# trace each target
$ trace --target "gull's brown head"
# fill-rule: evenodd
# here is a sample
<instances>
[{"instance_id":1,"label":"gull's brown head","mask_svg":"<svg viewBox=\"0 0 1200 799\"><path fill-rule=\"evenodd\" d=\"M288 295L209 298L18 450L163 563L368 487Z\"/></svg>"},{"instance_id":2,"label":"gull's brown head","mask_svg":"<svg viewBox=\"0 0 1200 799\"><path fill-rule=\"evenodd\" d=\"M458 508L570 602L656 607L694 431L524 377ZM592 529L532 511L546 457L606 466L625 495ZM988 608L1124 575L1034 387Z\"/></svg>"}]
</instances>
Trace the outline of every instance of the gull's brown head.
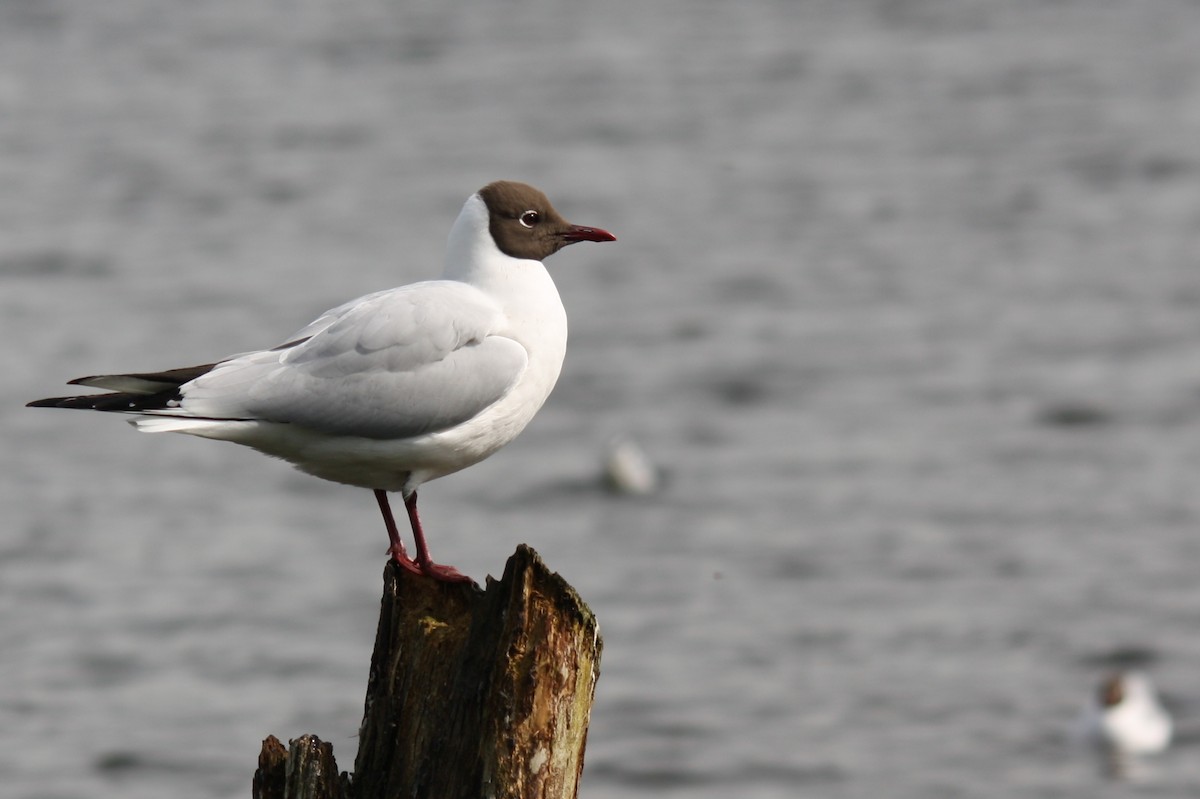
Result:
<instances>
[{"instance_id":1,"label":"gull's brown head","mask_svg":"<svg viewBox=\"0 0 1200 799\"><path fill-rule=\"evenodd\" d=\"M603 229L572 224L563 218L554 208L544 193L530 185L511 181L497 181L486 186L478 192L488 210L490 231L498 248L511 257L541 261L567 245L582 241L607 242L617 238Z\"/></svg>"}]
</instances>

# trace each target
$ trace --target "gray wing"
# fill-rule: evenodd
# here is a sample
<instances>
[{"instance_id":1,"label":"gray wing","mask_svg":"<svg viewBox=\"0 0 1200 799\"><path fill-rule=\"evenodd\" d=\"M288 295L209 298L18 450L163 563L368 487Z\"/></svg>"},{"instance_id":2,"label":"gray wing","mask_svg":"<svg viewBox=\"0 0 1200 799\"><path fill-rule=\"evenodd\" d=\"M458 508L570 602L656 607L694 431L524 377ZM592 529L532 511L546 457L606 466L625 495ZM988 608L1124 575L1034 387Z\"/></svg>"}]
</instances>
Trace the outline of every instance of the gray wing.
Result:
<instances>
[{"instance_id":1,"label":"gray wing","mask_svg":"<svg viewBox=\"0 0 1200 799\"><path fill-rule=\"evenodd\" d=\"M474 287L451 281L430 281L370 295L325 313L302 331L305 340L272 350L245 354L222 364L181 388L180 412L197 417L255 419L300 425L324 433L385 439L409 437L449 428L470 419L507 394L516 383L528 362L527 350L513 339L497 334L506 320L496 305Z\"/></svg>"},{"instance_id":2,"label":"gray wing","mask_svg":"<svg viewBox=\"0 0 1200 799\"><path fill-rule=\"evenodd\" d=\"M357 308L378 298L393 293L399 289L386 289L362 296L331 309L327 310L303 328L292 335L274 349L287 349L301 343L334 324L340 319ZM427 285L436 281L430 281L426 283L414 285ZM404 289L410 289L416 287L410 285Z\"/></svg>"}]
</instances>

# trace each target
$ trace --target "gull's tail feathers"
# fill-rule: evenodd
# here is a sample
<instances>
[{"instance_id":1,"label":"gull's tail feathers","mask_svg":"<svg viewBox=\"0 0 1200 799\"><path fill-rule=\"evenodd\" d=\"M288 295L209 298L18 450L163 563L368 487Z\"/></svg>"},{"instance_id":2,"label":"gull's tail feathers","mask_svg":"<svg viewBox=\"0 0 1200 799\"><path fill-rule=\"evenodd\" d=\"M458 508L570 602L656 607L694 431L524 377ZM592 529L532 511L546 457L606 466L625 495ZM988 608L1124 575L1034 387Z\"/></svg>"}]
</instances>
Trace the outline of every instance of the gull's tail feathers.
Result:
<instances>
[{"instance_id":1,"label":"gull's tail feathers","mask_svg":"<svg viewBox=\"0 0 1200 799\"><path fill-rule=\"evenodd\" d=\"M139 432L154 433L173 432L204 436L219 430L223 430L246 420L225 420L176 416L155 416L128 420L130 424L137 428Z\"/></svg>"}]
</instances>

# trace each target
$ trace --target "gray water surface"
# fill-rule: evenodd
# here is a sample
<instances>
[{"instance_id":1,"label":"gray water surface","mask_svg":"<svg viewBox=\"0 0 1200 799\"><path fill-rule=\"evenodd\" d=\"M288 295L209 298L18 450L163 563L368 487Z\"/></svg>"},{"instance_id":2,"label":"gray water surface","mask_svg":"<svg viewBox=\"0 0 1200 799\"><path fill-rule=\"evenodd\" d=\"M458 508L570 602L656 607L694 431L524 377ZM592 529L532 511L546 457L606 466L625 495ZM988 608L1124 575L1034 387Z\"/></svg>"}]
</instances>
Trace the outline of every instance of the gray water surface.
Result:
<instances>
[{"instance_id":1,"label":"gray water surface","mask_svg":"<svg viewBox=\"0 0 1200 799\"><path fill-rule=\"evenodd\" d=\"M1200 686L1200 9L1193 3L875 1L871 2L451 3L0 1L0 499L0 791L23 799L247 796L261 738L317 733L352 767L387 541L369 492L320 482L235 446L181 437L139 435L113 417L21 408L80 374L183 366L276 342L324 309L366 292L436 275L450 222L468 194L497 177L541 186L570 220L612 229L618 244L574 247L549 261L572 320L572 343L559 389L524 436L488 462L424 488L421 500L435 555L481 580L526 541L578 589L598 615L606 642L581 794L584 798L1182 796L1200 792L1195 730ZM1169 696L1185 734L1131 784L1110 782L1063 734L1097 677L1124 660L1142 664ZM632 434L668 474L666 490L646 499L612 497L598 487L601 451L615 434Z\"/></svg>"}]
</instances>

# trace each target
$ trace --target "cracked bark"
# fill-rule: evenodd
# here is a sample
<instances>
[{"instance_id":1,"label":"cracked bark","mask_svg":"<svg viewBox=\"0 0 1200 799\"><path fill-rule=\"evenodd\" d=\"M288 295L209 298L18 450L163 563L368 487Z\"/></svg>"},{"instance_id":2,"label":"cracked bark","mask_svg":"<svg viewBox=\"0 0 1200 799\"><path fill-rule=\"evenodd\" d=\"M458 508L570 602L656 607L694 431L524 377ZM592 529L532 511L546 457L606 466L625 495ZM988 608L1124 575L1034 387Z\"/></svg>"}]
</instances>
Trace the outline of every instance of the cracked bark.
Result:
<instances>
[{"instance_id":1,"label":"cracked bark","mask_svg":"<svg viewBox=\"0 0 1200 799\"><path fill-rule=\"evenodd\" d=\"M570 585L547 568L533 550L523 545L509 558L502 580L488 580L486 591L473 584L443 583L412 574L390 563L385 570L383 598L353 776L338 773L330 747L311 735L293 740L287 752L274 737L265 740L254 782L254 799L390 799L397 797L452 799L574 799L577 794L602 645L595 618Z\"/></svg>"}]
</instances>

